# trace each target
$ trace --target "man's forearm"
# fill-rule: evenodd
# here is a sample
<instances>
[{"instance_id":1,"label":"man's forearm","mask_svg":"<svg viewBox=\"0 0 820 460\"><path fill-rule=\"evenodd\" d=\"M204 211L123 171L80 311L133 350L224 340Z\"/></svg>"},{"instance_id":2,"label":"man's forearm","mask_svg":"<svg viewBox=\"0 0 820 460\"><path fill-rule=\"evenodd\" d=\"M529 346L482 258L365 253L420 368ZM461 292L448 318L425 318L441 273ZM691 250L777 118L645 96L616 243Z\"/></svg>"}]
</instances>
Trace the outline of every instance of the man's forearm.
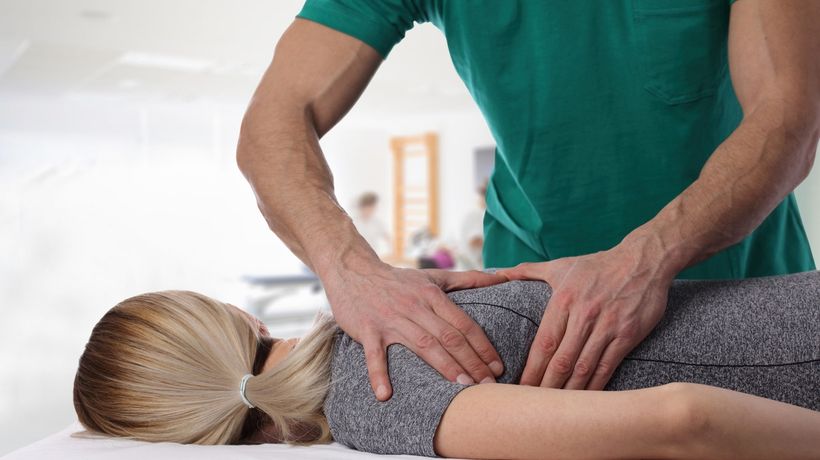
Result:
<instances>
[{"instance_id":1,"label":"man's forearm","mask_svg":"<svg viewBox=\"0 0 820 460\"><path fill-rule=\"evenodd\" d=\"M284 108L264 108L278 113L256 114L252 106L245 118L237 151L237 160L240 168L253 187L259 207L269 226L298 257L321 277L322 272L337 263L339 259L352 256L361 260L377 261L378 257L359 234L348 215L337 202L334 192L332 175L322 153L309 111ZM270 120L261 127L258 120Z\"/></svg>"},{"instance_id":2,"label":"man's forearm","mask_svg":"<svg viewBox=\"0 0 820 460\"><path fill-rule=\"evenodd\" d=\"M811 110L801 111L789 106L785 99L772 97L763 99L753 112L747 116L737 129L714 153L702 170L699 178L659 212L656 217L631 233L623 241L628 247L645 249L655 254L658 261L671 276L692 265L741 240L758 226L777 204L807 176L813 163L818 134L817 114Z\"/></svg>"}]
</instances>

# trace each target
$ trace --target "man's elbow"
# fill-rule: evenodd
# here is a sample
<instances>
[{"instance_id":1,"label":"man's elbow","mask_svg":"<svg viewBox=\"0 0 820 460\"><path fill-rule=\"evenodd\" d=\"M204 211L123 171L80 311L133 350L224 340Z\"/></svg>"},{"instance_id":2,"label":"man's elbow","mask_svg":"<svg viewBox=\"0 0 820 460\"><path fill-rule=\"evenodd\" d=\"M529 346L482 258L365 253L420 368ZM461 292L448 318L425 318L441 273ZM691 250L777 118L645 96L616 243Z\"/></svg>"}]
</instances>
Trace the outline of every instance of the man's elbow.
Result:
<instances>
[{"instance_id":1,"label":"man's elbow","mask_svg":"<svg viewBox=\"0 0 820 460\"><path fill-rule=\"evenodd\" d=\"M254 116L249 109L244 116L240 127L240 131L236 149L236 161L239 169L245 177L249 177L249 173L256 157L257 148L256 150L252 141L254 135L252 132L254 123L250 118Z\"/></svg>"},{"instance_id":2,"label":"man's elbow","mask_svg":"<svg viewBox=\"0 0 820 460\"><path fill-rule=\"evenodd\" d=\"M801 176L800 181L801 182L807 178L811 172L813 168L815 162L816 154L817 156L818 139L820 139L820 127L813 133L813 141L809 143L805 153L805 158Z\"/></svg>"},{"instance_id":3,"label":"man's elbow","mask_svg":"<svg viewBox=\"0 0 820 460\"><path fill-rule=\"evenodd\" d=\"M814 150L817 146L818 140L820 137L820 74L816 78L810 79L810 81L801 86L799 93L803 95L798 97L798 111L804 119L803 124L808 143L812 145ZM811 156L813 162L814 155Z\"/></svg>"},{"instance_id":4,"label":"man's elbow","mask_svg":"<svg viewBox=\"0 0 820 460\"><path fill-rule=\"evenodd\" d=\"M804 107L800 110L803 120L799 125L800 127L798 135L801 137L800 143L802 166L800 177L800 182L806 179L809 175L813 167L817 153L818 143L820 139L820 92L816 97L807 99L804 103Z\"/></svg>"},{"instance_id":5,"label":"man's elbow","mask_svg":"<svg viewBox=\"0 0 820 460\"><path fill-rule=\"evenodd\" d=\"M260 163L265 163L266 167L272 167L271 156L299 150L315 132L309 104L301 98L291 95L273 94L271 89L261 97L254 96L242 120L236 150L236 159L238 167L246 177L255 170Z\"/></svg>"},{"instance_id":6,"label":"man's elbow","mask_svg":"<svg viewBox=\"0 0 820 460\"><path fill-rule=\"evenodd\" d=\"M254 170L256 166L264 157L266 153L274 152L277 139L277 118L272 113L275 109L272 102L261 106L259 102L252 101L243 117L240 127L236 150L236 159L237 165L245 177L250 179L250 175Z\"/></svg>"},{"instance_id":7,"label":"man's elbow","mask_svg":"<svg viewBox=\"0 0 820 460\"><path fill-rule=\"evenodd\" d=\"M798 155L800 167L799 172L799 182L803 181L809 174L814 164L820 133L820 85L817 85L817 79L804 76L800 78L791 78L787 81L781 80L779 84L775 86L779 97L782 102L780 111L783 115L781 127L786 138L786 147Z\"/></svg>"},{"instance_id":8,"label":"man's elbow","mask_svg":"<svg viewBox=\"0 0 820 460\"><path fill-rule=\"evenodd\" d=\"M818 146L818 141L820 141L820 85L815 80L815 92L809 104L810 108L808 111L809 123L811 127L808 136L809 139L806 166L804 173L807 178L814 164ZM817 79L820 80L820 75Z\"/></svg>"},{"instance_id":9,"label":"man's elbow","mask_svg":"<svg viewBox=\"0 0 820 460\"><path fill-rule=\"evenodd\" d=\"M787 86L787 93L794 106L794 110L804 120L806 128L811 131L816 135L820 127L820 68L816 71L807 71L797 76L791 76L790 82Z\"/></svg>"}]
</instances>

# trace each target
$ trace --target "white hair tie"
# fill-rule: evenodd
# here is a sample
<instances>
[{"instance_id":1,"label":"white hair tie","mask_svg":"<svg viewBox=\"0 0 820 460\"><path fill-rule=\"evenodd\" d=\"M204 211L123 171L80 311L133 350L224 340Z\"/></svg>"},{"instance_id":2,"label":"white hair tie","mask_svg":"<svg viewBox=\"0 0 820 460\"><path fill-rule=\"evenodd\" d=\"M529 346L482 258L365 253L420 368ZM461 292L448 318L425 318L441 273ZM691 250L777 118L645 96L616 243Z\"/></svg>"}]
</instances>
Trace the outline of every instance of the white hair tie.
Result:
<instances>
[{"instance_id":1,"label":"white hair tie","mask_svg":"<svg viewBox=\"0 0 820 460\"><path fill-rule=\"evenodd\" d=\"M253 409L254 405L250 402L246 395L246 388L248 380L254 376L251 374L247 374L242 377L240 383L240 387L239 391L241 399L248 408Z\"/></svg>"}]
</instances>

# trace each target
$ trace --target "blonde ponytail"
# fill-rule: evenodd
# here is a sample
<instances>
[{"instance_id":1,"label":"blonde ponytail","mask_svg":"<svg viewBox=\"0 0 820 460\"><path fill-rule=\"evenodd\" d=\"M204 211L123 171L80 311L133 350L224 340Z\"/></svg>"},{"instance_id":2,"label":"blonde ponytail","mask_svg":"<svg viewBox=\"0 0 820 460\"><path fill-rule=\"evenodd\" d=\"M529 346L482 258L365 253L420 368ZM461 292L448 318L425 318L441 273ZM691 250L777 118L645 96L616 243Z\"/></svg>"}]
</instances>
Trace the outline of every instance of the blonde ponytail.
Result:
<instances>
[{"instance_id":1,"label":"blonde ponytail","mask_svg":"<svg viewBox=\"0 0 820 460\"><path fill-rule=\"evenodd\" d=\"M301 339L290 353L274 367L263 373L250 379L247 383L246 397L270 418L279 432L280 440L294 444L309 444L313 442L328 442L332 440L327 422L322 411L322 406L330 384L330 359L334 334L339 330L332 316L319 313L311 331Z\"/></svg>"},{"instance_id":2,"label":"blonde ponytail","mask_svg":"<svg viewBox=\"0 0 820 460\"><path fill-rule=\"evenodd\" d=\"M149 441L207 444L231 444L243 441L243 430L251 411L261 410L272 421L276 434L266 438L297 444L307 444L332 441L322 407L330 382L330 362L333 340L338 328L331 315L318 314L314 326L285 358L274 367L247 381L246 396L258 409L249 409L241 399L239 385L242 377L252 371L261 338L256 328L234 308L197 293L186 291L167 291L140 295L123 301L108 312L95 327L80 361L74 384L74 404L80 422L92 432Z\"/></svg>"}]
</instances>

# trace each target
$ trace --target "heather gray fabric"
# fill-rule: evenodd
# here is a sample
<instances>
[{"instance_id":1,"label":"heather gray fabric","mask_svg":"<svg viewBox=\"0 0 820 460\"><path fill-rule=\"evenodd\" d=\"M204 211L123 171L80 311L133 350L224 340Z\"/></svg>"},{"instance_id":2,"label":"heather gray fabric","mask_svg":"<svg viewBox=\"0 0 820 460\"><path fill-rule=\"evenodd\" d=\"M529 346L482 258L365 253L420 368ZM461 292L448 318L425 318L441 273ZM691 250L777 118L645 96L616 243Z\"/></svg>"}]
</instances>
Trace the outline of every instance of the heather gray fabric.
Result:
<instances>
[{"instance_id":1,"label":"heather gray fabric","mask_svg":"<svg viewBox=\"0 0 820 460\"><path fill-rule=\"evenodd\" d=\"M708 281L676 280L671 288L666 314L653 333L630 354L617 370L606 389L613 390L635 389L679 381L707 384L758 395L820 410L820 270L795 274L733 281ZM449 382L407 348L396 343L388 347L388 362L394 396L386 402L377 401L370 387L362 346L340 331L333 346L332 383L324 407L334 440L356 449L381 454L411 454L435 457L433 438L441 416L454 396L467 385ZM518 383L529 348L552 291L545 282L515 281L491 287L450 293L450 298L480 324L504 361L505 371L498 381L502 383Z\"/></svg>"}]
</instances>

